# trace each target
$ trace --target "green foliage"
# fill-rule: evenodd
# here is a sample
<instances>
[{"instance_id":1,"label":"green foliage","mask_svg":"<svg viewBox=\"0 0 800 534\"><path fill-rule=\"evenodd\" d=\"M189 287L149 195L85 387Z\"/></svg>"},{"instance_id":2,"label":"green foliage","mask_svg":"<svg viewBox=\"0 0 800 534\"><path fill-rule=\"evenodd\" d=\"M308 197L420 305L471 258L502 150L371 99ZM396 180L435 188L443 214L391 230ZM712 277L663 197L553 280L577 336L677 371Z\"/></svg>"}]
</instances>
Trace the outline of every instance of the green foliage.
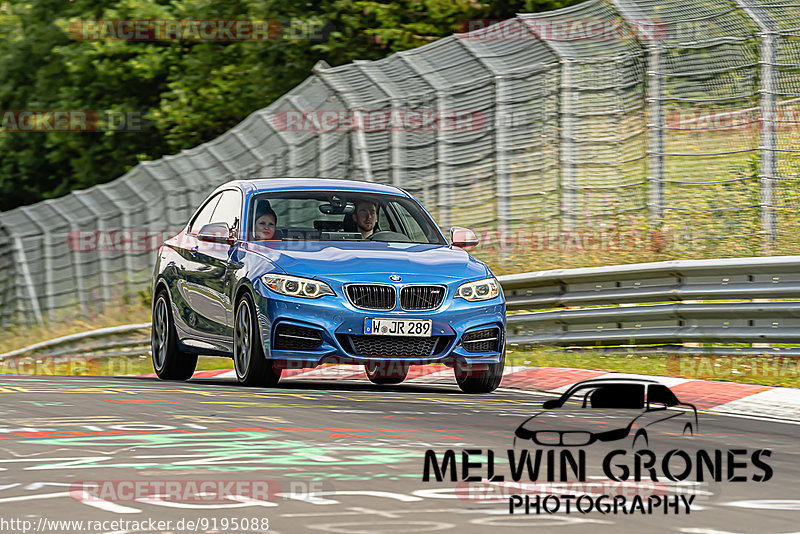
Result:
<instances>
[{"instance_id":1,"label":"green foliage","mask_svg":"<svg viewBox=\"0 0 800 534\"><path fill-rule=\"evenodd\" d=\"M10 3L0 1L0 110L102 110L140 113L148 119L142 131L63 132L25 133L0 131L0 210L6 210L115 179L142 160L155 159L215 138L254 111L264 107L307 77L316 61L323 60L334 66L360 59L378 59L399 50L415 47L453 33L460 20L480 18L508 18L519 12L548 10L576 2L572 0L505 0L498 2L471 0L400 0L390 1L321 0L316 2L279 0L40 0ZM274 40L237 42L80 40L70 35L70 23L90 19L277 19L283 31Z\"/></svg>"}]
</instances>

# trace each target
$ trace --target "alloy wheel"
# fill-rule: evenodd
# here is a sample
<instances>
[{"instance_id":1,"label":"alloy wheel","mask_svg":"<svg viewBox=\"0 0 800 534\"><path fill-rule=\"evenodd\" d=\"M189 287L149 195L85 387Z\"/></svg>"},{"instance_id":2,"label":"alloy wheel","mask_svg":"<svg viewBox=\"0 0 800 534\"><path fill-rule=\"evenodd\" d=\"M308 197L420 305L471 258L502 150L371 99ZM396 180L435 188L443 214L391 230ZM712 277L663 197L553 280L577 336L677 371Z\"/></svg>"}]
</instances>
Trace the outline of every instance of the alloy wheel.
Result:
<instances>
[{"instance_id":1,"label":"alloy wheel","mask_svg":"<svg viewBox=\"0 0 800 534\"><path fill-rule=\"evenodd\" d=\"M154 323L153 327L155 336L154 339L153 353L155 362L155 366L159 369L163 368L166 358L168 330L168 323L166 303L165 298L161 297L157 300L154 316Z\"/></svg>"},{"instance_id":2,"label":"alloy wheel","mask_svg":"<svg viewBox=\"0 0 800 534\"><path fill-rule=\"evenodd\" d=\"M235 362L238 376L243 376L247 371L250 362L251 352L250 342L251 334L251 316L248 304L246 300L242 300L238 309L235 330L235 337L236 341L235 348Z\"/></svg>"}]
</instances>

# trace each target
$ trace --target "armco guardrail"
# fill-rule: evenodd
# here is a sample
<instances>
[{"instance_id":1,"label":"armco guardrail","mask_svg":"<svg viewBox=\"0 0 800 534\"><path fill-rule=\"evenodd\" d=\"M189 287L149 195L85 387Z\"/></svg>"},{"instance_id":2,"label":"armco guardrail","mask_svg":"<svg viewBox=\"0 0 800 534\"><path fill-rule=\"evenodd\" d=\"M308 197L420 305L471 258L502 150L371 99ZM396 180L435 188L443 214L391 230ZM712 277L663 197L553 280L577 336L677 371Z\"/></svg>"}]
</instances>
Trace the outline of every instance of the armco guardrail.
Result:
<instances>
[{"instance_id":1,"label":"armco guardrail","mask_svg":"<svg viewBox=\"0 0 800 534\"><path fill-rule=\"evenodd\" d=\"M670 345L676 348L686 342L722 344L777 343L800 343L800 299L800 288L800 256L673 261L593 268L546 271L505 276L500 278L506 296L508 311L508 339L510 343L558 346L608 347L654 345Z\"/></svg>"},{"instance_id":2,"label":"armco guardrail","mask_svg":"<svg viewBox=\"0 0 800 534\"><path fill-rule=\"evenodd\" d=\"M23 357L49 358L67 356L111 357L124 356L136 356L149 353L150 347L149 331L151 323L143 323L103 328L91 331L61 337L0 354L0 362L9 359ZM145 336L144 330L148 331Z\"/></svg>"},{"instance_id":3,"label":"armco guardrail","mask_svg":"<svg viewBox=\"0 0 800 534\"><path fill-rule=\"evenodd\" d=\"M768 351L792 356L800 355L800 348L728 347L683 347L682 343L741 344L800 344L800 256L677 261L523 273L499 277L506 297L508 312L508 343L566 347L644 347L659 352L762 354ZM101 357L147 353L149 341L140 331L149 329L150 323L101 329L44 342L0 355L0 359L33 355L39 357L62 356L76 353Z\"/></svg>"}]
</instances>

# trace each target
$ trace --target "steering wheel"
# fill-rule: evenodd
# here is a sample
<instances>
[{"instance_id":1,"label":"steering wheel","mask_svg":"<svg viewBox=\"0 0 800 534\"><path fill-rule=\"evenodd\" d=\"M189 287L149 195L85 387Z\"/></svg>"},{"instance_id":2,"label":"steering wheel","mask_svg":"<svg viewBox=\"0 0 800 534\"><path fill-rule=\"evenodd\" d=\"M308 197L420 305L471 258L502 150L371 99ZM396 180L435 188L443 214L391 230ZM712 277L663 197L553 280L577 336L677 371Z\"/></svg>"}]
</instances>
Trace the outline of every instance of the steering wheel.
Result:
<instances>
[{"instance_id":1,"label":"steering wheel","mask_svg":"<svg viewBox=\"0 0 800 534\"><path fill-rule=\"evenodd\" d=\"M380 231L373 234L366 239L372 241L379 241L386 242L390 241L403 242L410 242L411 240L404 234L396 232L390 231Z\"/></svg>"}]
</instances>

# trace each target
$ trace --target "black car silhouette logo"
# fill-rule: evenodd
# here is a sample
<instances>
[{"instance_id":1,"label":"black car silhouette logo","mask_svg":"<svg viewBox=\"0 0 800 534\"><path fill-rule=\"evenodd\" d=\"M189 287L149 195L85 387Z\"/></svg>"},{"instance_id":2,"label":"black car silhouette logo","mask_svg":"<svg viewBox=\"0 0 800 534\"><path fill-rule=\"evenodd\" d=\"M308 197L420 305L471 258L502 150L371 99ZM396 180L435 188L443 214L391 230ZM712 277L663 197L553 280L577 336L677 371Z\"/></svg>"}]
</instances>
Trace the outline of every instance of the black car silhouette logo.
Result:
<instances>
[{"instance_id":1,"label":"black car silhouette logo","mask_svg":"<svg viewBox=\"0 0 800 534\"><path fill-rule=\"evenodd\" d=\"M633 447L646 447L655 436L693 436L698 430L697 410L694 405L681 402L668 387L654 380L616 378L587 380L574 384L558 398L546 401L543 405L544 410L529 418L515 430L514 446L528 447L534 444L539 446L572 447L586 446L596 442L609 442L629 439Z\"/></svg>"}]
</instances>

